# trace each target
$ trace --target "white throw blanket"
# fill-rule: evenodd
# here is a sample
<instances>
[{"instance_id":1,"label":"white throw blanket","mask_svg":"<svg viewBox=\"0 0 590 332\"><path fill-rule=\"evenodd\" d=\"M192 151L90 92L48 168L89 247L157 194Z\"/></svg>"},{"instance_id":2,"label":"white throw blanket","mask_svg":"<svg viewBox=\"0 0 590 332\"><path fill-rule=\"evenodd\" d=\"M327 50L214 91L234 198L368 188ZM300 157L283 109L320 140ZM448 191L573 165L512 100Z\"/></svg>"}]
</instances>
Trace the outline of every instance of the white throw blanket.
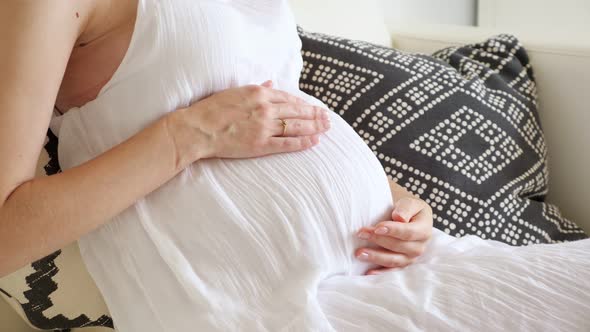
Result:
<instances>
[{"instance_id":1,"label":"white throw blanket","mask_svg":"<svg viewBox=\"0 0 590 332\"><path fill-rule=\"evenodd\" d=\"M82 256L105 299L119 331L360 331L426 330L465 331L579 330L590 323L590 241L558 245L538 245L519 249L473 237L454 239L437 230L425 255L413 266L378 276L362 276L369 266L355 259L352 253L363 243L353 235L361 227L387 219L393 206L386 176L376 157L346 122L332 112L332 129L321 137L321 143L310 150L255 159L199 161L93 233L79 240ZM322 103L298 91L298 80L302 62L295 23L285 0L140 0L135 31L123 63L95 100L53 122L60 125L59 159L63 169L71 168L94 157L131 136L164 114L226 88L273 80L276 88L295 94L317 105Z\"/></svg>"}]
</instances>

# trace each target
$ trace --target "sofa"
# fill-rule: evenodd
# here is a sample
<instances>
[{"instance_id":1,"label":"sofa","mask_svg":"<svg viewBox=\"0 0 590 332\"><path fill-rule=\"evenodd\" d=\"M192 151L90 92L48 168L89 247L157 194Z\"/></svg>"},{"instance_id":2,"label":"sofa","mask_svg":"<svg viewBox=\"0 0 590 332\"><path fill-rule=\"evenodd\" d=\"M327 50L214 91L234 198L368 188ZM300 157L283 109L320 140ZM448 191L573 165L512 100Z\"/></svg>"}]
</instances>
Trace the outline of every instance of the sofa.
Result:
<instances>
[{"instance_id":1,"label":"sofa","mask_svg":"<svg viewBox=\"0 0 590 332\"><path fill-rule=\"evenodd\" d=\"M588 127L590 120L590 107L583 101L586 91L590 89L590 43L576 40L545 40L542 36L516 31L501 31L472 27L384 22L379 0L356 1L352 0L290 0L299 25L309 31L314 31L391 46L404 51L430 53L448 46L481 41L490 36L503 32L514 34L521 40L529 52L538 84L539 110L550 152L550 165L551 182L548 200L561 208L564 215L577 223L590 233L590 221L585 216L590 213L590 205L586 203L590 195L590 178L583 173L590 167L590 131ZM33 331L22 322L18 305L0 293L7 303L0 304L0 331ZM87 282L87 273L78 258L79 271L81 282ZM100 298L94 302L99 313L104 309L104 304ZM83 331L110 331L103 328L88 328ZM78 247L74 244L65 250L76 251ZM47 162L42 155L39 164ZM76 303L72 300L71 306L75 307Z\"/></svg>"}]
</instances>

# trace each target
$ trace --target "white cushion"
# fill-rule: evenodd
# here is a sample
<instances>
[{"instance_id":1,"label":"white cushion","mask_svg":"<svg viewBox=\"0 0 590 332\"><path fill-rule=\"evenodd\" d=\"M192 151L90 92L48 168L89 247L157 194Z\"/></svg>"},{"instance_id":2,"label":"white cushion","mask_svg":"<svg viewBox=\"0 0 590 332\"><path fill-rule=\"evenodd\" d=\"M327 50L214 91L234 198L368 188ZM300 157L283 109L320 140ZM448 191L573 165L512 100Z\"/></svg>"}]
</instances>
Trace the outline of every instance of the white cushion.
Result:
<instances>
[{"instance_id":1,"label":"white cushion","mask_svg":"<svg viewBox=\"0 0 590 332\"><path fill-rule=\"evenodd\" d=\"M320 1L312 0L289 0L297 22L302 28L312 32L318 32L358 40L363 40L382 45L390 46L390 35L385 24L384 18L379 0L324 0Z\"/></svg>"}]
</instances>

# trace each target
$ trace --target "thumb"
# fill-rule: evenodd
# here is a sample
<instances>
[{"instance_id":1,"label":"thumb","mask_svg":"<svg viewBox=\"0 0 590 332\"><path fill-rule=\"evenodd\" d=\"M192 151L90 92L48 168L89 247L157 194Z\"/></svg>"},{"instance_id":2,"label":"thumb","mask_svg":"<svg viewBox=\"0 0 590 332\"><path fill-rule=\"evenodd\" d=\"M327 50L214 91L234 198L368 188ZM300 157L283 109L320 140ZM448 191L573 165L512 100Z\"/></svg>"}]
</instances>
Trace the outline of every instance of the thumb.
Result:
<instances>
[{"instance_id":1,"label":"thumb","mask_svg":"<svg viewBox=\"0 0 590 332\"><path fill-rule=\"evenodd\" d=\"M398 221L406 223L411 221L411 219L423 209L423 203L420 199L408 198L404 197L397 201L392 212L392 221Z\"/></svg>"},{"instance_id":2,"label":"thumb","mask_svg":"<svg viewBox=\"0 0 590 332\"><path fill-rule=\"evenodd\" d=\"M395 209L392 213L391 218L392 216L392 221L402 222L403 223L407 223L411 220L411 216L409 216L403 212L401 213L396 210Z\"/></svg>"}]
</instances>

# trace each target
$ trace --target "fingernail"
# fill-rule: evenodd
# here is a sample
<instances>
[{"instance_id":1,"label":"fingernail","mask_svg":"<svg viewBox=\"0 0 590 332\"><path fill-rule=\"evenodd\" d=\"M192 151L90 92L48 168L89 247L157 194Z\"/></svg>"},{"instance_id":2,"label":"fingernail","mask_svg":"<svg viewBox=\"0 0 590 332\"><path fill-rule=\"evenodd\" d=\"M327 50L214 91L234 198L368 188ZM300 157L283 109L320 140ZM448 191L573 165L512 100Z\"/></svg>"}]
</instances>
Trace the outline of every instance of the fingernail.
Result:
<instances>
[{"instance_id":1,"label":"fingernail","mask_svg":"<svg viewBox=\"0 0 590 332\"><path fill-rule=\"evenodd\" d=\"M366 259L367 261L369 257L368 253L364 252L363 252L358 255L358 259L366 261Z\"/></svg>"},{"instance_id":2,"label":"fingernail","mask_svg":"<svg viewBox=\"0 0 590 332\"><path fill-rule=\"evenodd\" d=\"M371 235L370 233L366 232L360 232L358 235L359 238L365 240L370 239Z\"/></svg>"},{"instance_id":3,"label":"fingernail","mask_svg":"<svg viewBox=\"0 0 590 332\"><path fill-rule=\"evenodd\" d=\"M321 114L322 115L320 115L323 120L329 120L329 117L327 111L322 109Z\"/></svg>"},{"instance_id":4,"label":"fingernail","mask_svg":"<svg viewBox=\"0 0 590 332\"><path fill-rule=\"evenodd\" d=\"M391 215L393 216L392 217L393 221L401 222L404 223L408 222L408 219L403 215L399 213L395 213Z\"/></svg>"},{"instance_id":5,"label":"fingernail","mask_svg":"<svg viewBox=\"0 0 590 332\"><path fill-rule=\"evenodd\" d=\"M313 135L315 136L312 136L311 140L313 145L317 145L319 142L319 137L317 135Z\"/></svg>"},{"instance_id":6,"label":"fingernail","mask_svg":"<svg viewBox=\"0 0 590 332\"><path fill-rule=\"evenodd\" d=\"M331 125L329 120L324 120L323 123L323 125L325 129L329 129Z\"/></svg>"},{"instance_id":7,"label":"fingernail","mask_svg":"<svg viewBox=\"0 0 590 332\"><path fill-rule=\"evenodd\" d=\"M375 234L384 235L382 234L387 234L389 230L387 227L380 227L375 230Z\"/></svg>"}]
</instances>

